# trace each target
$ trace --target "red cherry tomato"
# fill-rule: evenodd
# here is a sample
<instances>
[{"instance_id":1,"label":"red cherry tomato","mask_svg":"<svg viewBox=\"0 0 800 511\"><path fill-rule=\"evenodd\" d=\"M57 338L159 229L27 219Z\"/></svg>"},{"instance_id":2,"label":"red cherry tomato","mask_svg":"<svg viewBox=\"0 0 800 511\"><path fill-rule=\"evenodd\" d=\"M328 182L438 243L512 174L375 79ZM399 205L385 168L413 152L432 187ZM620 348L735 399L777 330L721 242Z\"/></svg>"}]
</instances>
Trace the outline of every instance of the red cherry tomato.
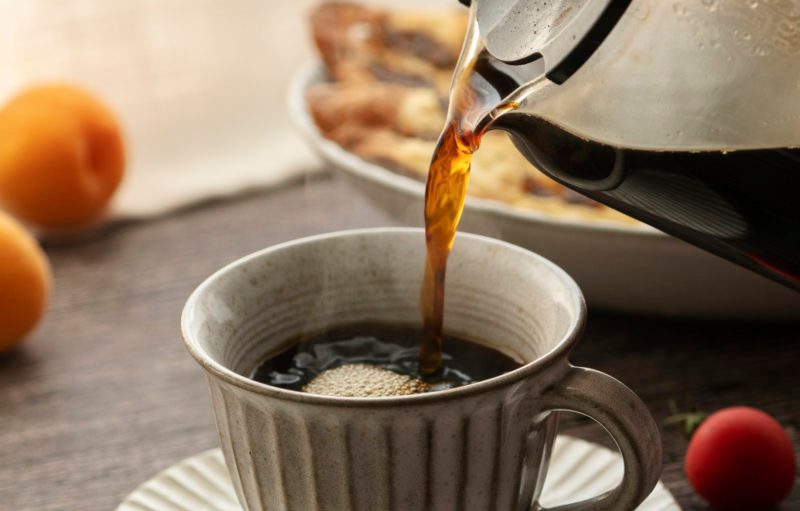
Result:
<instances>
[{"instance_id":1,"label":"red cherry tomato","mask_svg":"<svg viewBox=\"0 0 800 511\"><path fill-rule=\"evenodd\" d=\"M720 511L770 511L787 496L793 486L795 474L795 456L792 442L778 422L768 415L756 409L745 407L734 407L721 410L709 416L696 430L690 442L685 459L685 471L689 481L699 495Z\"/></svg>"}]
</instances>

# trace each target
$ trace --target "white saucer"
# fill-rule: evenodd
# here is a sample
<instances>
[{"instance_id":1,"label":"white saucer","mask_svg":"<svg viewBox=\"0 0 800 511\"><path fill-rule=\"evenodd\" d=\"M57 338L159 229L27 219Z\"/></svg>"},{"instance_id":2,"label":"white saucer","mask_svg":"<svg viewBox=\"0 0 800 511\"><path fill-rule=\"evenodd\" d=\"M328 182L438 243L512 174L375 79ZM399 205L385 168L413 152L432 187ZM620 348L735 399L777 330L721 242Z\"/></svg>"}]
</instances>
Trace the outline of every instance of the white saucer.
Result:
<instances>
[{"instance_id":1,"label":"white saucer","mask_svg":"<svg viewBox=\"0 0 800 511\"><path fill-rule=\"evenodd\" d=\"M220 449L212 449L186 459L163 471L141 485L120 504L117 511L238 511L242 511L235 495ZM567 436L559 436L553 450L550 467L541 503L549 507L595 496L614 487L621 478L623 467L621 458L618 454L598 445ZM637 511L681 511L680 507L660 481L656 488Z\"/></svg>"}]
</instances>

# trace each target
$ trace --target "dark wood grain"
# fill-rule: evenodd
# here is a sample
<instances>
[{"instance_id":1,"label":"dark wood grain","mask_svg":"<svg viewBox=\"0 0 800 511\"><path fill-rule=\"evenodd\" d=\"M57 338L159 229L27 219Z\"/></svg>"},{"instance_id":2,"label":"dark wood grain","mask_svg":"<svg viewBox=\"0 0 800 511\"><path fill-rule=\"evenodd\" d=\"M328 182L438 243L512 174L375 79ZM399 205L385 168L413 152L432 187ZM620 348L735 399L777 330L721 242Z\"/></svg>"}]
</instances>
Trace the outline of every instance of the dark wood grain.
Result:
<instances>
[{"instance_id":1,"label":"dark wood grain","mask_svg":"<svg viewBox=\"0 0 800 511\"><path fill-rule=\"evenodd\" d=\"M141 482L173 463L217 444L202 374L179 341L178 319L185 298L200 281L222 265L259 248L306 235L345 228L393 224L337 179L323 178L309 184L198 207L152 222L122 226L78 243L47 246L55 274L55 295L44 323L23 346L0 358L0 510L110 510ZM668 415L668 401L710 410L728 405L747 404L764 409L792 429L800 428L800 336L797 325L710 323L643 318L592 311L586 335L572 361L608 372L630 385L645 400L660 421ZM685 443L676 432L664 432L666 459L663 479L686 510L706 510L687 484L680 470ZM563 431L607 444L606 434L585 420L572 418L563 422ZM800 492L796 489L782 510L800 510Z\"/></svg>"}]
</instances>

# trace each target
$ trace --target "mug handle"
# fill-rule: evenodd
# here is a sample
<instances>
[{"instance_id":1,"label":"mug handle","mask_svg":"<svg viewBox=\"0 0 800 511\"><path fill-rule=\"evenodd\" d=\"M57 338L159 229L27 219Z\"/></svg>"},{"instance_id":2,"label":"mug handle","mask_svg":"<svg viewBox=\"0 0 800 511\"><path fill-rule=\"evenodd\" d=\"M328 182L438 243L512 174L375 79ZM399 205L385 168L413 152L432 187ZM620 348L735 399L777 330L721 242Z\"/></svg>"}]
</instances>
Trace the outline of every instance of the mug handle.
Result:
<instances>
[{"instance_id":1,"label":"mug handle","mask_svg":"<svg viewBox=\"0 0 800 511\"><path fill-rule=\"evenodd\" d=\"M590 499L553 508L544 508L535 501L530 511L568 511L633 510L646 499L659 480L662 467L662 448L659 430L647 408L637 395L626 386L609 375L590 369L571 366L563 379L544 392L541 412L566 411L579 413L593 419L606 429L617 445L624 461L624 473L622 482L614 489L606 493Z\"/></svg>"}]
</instances>

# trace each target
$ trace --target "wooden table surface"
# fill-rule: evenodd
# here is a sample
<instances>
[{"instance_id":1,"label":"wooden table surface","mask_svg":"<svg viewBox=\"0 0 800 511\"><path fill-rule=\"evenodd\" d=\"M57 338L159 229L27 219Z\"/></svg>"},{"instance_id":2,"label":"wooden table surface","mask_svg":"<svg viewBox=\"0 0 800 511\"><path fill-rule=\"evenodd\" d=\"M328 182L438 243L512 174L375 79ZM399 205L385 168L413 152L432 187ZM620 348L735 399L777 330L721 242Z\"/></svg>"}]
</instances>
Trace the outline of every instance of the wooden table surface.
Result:
<instances>
[{"instance_id":1,"label":"wooden table surface","mask_svg":"<svg viewBox=\"0 0 800 511\"><path fill-rule=\"evenodd\" d=\"M346 228L391 225L392 221L335 178L320 179L220 203L209 203L155 221L118 226L100 235L75 243L46 246L55 274L55 292L45 321L25 344L0 359L0 509L4 511L41 510L110 510L140 483L167 466L217 444L202 372L185 350L179 338L178 318L185 299L199 282L222 265L262 247L307 235ZM618 377L640 395L660 422L669 414L668 401L673 398L679 406L712 409L741 403L762 408L795 432L800 426L800 333L795 325L694 322L636 317L591 310L585 338L572 357L574 363L593 367ZM687 485L681 467L685 443L677 432L664 431L665 461L663 480L686 511L707 509ZM575 418L563 422L562 431L608 445L606 434L588 420ZM800 484L780 509L800 510Z\"/></svg>"}]
</instances>

